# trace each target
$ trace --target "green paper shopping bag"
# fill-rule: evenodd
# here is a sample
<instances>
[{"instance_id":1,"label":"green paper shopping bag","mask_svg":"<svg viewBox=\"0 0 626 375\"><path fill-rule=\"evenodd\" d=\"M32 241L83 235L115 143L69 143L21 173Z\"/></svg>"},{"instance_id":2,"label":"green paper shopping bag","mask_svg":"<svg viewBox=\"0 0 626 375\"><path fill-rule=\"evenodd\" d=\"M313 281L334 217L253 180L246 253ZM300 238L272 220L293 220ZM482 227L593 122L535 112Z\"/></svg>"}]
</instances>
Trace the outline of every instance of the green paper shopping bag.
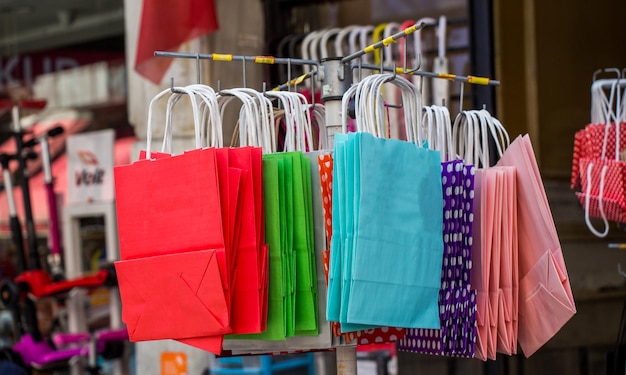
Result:
<instances>
[{"instance_id":1,"label":"green paper shopping bag","mask_svg":"<svg viewBox=\"0 0 626 375\"><path fill-rule=\"evenodd\" d=\"M309 334L317 335L317 322L315 297L317 288L314 281L314 276L312 272L311 255L314 251L311 242L312 234L310 230L312 215L310 188L304 188L309 174L308 182L310 185L310 167L307 163L308 159L304 159L301 152L291 152L282 154L287 159L291 159L293 170L291 183L293 196L293 246L295 253L295 318L296 335ZM310 192L307 197L306 191Z\"/></svg>"},{"instance_id":2,"label":"green paper shopping bag","mask_svg":"<svg viewBox=\"0 0 626 375\"><path fill-rule=\"evenodd\" d=\"M326 284L322 259L322 254L326 248L325 233L325 223L322 194L320 187L320 177L318 163L318 156L321 152L308 152L302 155L309 160L308 166L311 173L304 175L305 179L311 183L305 183L306 188L311 187L312 215L313 222L311 228L313 235L312 239L315 250L313 257L316 267L312 271L315 276L317 284L318 334L314 336L300 336L288 337L284 340L265 341L261 340L245 340L229 339L224 341L224 349L240 354L262 354L298 350L310 350L327 349L333 347L335 340L330 322L325 319L326 303ZM269 228L273 224L268 215L271 199L266 199L266 237L269 242L271 237ZM264 160L264 177L269 173L265 167L267 160ZM271 312L268 321L268 330L271 326ZM268 189L267 183L263 188Z\"/></svg>"},{"instance_id":3,"label":"green paper shopping bag","mask_svg":"<svg viewBox=\"0 0 626 375\"><path fill-rule=\"evenodd\" d=\"M287 337L295 335L295 258L293 243L294 234L293 197L293 184L289 182L293 180L293 162L291 157L287 158L282 154L267 154L263 156L264 160L275 160L278 165L278 185L280 200L280 233L283 274L283 287L285 291L285 317Z\"/></svg>"},{"instance_id":4,"label":"green paper shopping bag","mask_svg":"<svg viewBox=\"0 0 626 375\"><path fill-rule=\"evenodd\" d=\"M306 232L306 254L303 255L306 264L303 266L308 274L302 285L302 294L305 299L302 309L304 314L306 314L306 319L300 319L301 325L297 332L300 335L308 335L315 336L319 333L318 316L318 290L316 272L316 255L314 241L314 226L312 190L311 183L311 164L309 159L302 154L300 154L302 165L303 200L305 212L305 223L304 228Z\"/></svg>"},{"instance_id":5,"label":"green paper shopping bag","mask_svg":"<svg viewBox=\"0 0 626 375\"><path fill-rule=\"evenodd\" d=\"M241 339L284 340L287 334L286 311L286 286L283 275L283 254L281 236L281 193L279 187L280 182L279 175L279 160L265 159L263 163L263 183L265 218L265 235L269 248L268 313L267 317L266 330L258 334L244 335L236 335L230 336ZM225 349L230 349L226 340Z\"/></svg>"}]
</instances>

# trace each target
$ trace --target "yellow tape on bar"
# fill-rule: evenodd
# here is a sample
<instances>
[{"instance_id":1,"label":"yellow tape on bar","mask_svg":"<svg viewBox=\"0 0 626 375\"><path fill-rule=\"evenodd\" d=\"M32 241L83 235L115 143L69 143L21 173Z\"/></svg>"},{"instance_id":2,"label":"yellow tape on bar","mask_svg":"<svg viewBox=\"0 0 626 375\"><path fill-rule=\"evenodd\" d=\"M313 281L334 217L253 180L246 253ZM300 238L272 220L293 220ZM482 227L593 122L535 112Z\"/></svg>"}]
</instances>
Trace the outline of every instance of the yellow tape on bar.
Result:
<instances>
[{"instance_id":1,"label":"yellow tape on bar","mask_svg":"<svg viewBox=\"0 0 626 375\"><path fill-rule=\"evenodd\" d=\"M385 38L382 42L385 47L389 46L391 44L396 42L391 35L390 37Z\"/></svg>"},{"instance_id":2,"label":"yellow tape on bar","mask_svg":"<svg viewBox=\"0 0 626 375\"><path fill-rule=\"evenodd\" d=\"M447 73L439 73L438 76L440 78L451 80L452 80L457 77L455 76L457 75Z\"/></svg>"},{"instance_id":3,"label":"yellow tape on bar","mask_svg":"<svg viewBox=\"0 0 626 375\"><path fill-rule=\"evenodd\" d=\"M255 63L262 64L274 64L275 62L275 58L270 56L255 56L254 61Z\"/></svg>"},{"instance_id":4,"label":"yellow tape on bar","mask_svg":"<svg viewBox=\"0 0 626 375\"><path fill-rule=\"evenodd\" d=\"M215 61L232 61L233 59L233 55L231 54L214 54L216 53L212 54L212 59Z\"/></svg>"},{"instance_id":5,"label":"yellow tape on bar","mask_svg":"<svg viewBox=\"0 0 626 375\"><path fill-rule=\"evenodd\" d=\"M293 84L297 85L303 82L306 77L306 75L302 75L300 76L295 79L295 83Z\"/></svg>"},{"instance_id":6,"label":"yellow tape on bar","mask_svg":"<svg viewBox=\"0 0 626 375\"><path fill-rule=\"evenodd\" d=\"M404 34L407 35L411 34L417 31L417 29L416 25L414 25L405 29L404 30Z\"/></svg>"},{"instance_id":7,"label":"yellow tape on bar","mask_svg":"<svg viewBox=\"0 0 626 375\"><path fill-rule=\"evenodd\" d=\"M481 85L489 85L490 80L489 78L481 77L469 76L467 77L468 81L467 82L469 83Z\"/></svg>"},{"instance_id":8,"label":"yellow tape on bar","mask_svg":"<svg viewBox=\"0 0 626 375\"><path fill-rule=\"evenodd\" d=\"M367 47L363 50L364 52L365 53L370 53L372 52L377 48L373 45L371 45Z\"/></svg>"}]
</instances>

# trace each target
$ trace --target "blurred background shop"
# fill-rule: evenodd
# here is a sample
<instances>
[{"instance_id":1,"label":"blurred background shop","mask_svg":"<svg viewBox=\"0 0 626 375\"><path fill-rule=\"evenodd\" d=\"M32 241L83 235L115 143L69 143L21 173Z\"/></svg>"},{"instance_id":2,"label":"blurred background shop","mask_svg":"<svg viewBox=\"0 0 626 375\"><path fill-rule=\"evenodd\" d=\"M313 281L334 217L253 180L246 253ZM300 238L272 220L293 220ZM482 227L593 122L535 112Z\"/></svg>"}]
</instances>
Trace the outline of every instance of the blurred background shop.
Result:
<instances>
[{"instance_id":1,"label":"blurred background shop","mask_svg":"<svg viewBox=\"0 0 626 375\"><path fill-rule=\"evenodd\" d=\"M117 251L116 229L110 220L113 197L70 197L71 184L76 183L68 171L71 155L67 155L65 140L78 134L111 131L111 167L135 161L146 142L147 107L151 98L174 82L178 85L200 82L217 88L249 86L259 90L286 82L288 75L284 66L247 64L245 83L240 64L202 61L199 73L194 59L153 58L150 51L167 50L195 53L292 56L288 37L336 27L377 24L446 16L447 26L445 49L451 74L491 77L502 82L497 88L450 84L450 110L456 113L461 108L485 108L498 117L512 137L528 132L531 136L562 247L578 312L561 331L532 357L499 355L496 362L421 355L392 350L375 353L360 351L360 374L396 373L401 374L605 374L623 333L625 317L622 308L626 299L625 275L617 271L620 265L626 266L626 255L608 245L626 242L624 227L613 227L607 237L598 239L586 228L583 209L569 185L575 132L590 122L590 86L596 69L626 66L626 35L621 28L626 2L603 0L594 1L412 0L220 0L200 2L204 10L210 9L217 24L180 23L175 12L157 14L152 29L141 30L146 7L159 1L107 0L0 0L0 99L11 101L45 99L45 108L22 110L21 125L39 135L56 125L65 130L51 145L52 171L59 202L64 253L72 252L71 274L80 275L97 272ZM119 323L119 305L106 287L69 298L80 306L43 298L37 306L43 332L58 329L98 329ZM190 375L209 368L212 358L207 353L169 342L151 342L125 346L123 355L114 361L101 360L102 373L180 374L163 370L163 353L183 353ZM41 164L29 166L32 208L38 255L45 262L49 253L49 212ZM12 242L6 191L0 192L0 278L16 276L16 250ZM194 133L192 117L184 112L174 122L174 150L192 149ZM11 107L0 108L0 153L15 151ZM440 52L434 28L422 31L424 61L432 61ZM315 356L317 374L334 372L333 353ZM0 327L5 333L0 343L11 345L10 315L4 310ZM44 373L70 373L65 366ZM18 215L24 217L24 209L18 198ZM80 321L68 316L80 309ZM233 128L226 129L225 137L231 136ZM171 45L159 45L159 40L167 40ZM175 7L178 1L163 1Z\"/></svg>"}]
</instances>

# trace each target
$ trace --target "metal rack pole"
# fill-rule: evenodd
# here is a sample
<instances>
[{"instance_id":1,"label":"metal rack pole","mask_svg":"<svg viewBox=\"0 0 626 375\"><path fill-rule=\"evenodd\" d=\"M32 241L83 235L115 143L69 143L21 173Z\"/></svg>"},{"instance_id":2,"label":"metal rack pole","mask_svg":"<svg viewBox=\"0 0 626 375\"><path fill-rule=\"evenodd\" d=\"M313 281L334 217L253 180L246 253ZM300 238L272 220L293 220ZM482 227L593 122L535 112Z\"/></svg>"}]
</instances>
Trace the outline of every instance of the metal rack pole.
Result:
<instances>
[{"instance_id":1,"label":"metal rack pole","mask_svg":"<svg viewBox=\"0 0 626 375\"><path fill-rule=\"evenodd\" d=\"M346 91L352 84L352 73L348 64L343 64L340 58L329 58L322 61L322 94L321 98L325 105L326 125L328 140L328 147L332 148L334 144L334 134L342 132L341 109L341 104L343 96ZM356 346L341 346L336 348L336 363L337 375L357 375L356 365L357 363L356 352ZM343 74L337 74L341 70Z\"/></svg>"}]
</instances>

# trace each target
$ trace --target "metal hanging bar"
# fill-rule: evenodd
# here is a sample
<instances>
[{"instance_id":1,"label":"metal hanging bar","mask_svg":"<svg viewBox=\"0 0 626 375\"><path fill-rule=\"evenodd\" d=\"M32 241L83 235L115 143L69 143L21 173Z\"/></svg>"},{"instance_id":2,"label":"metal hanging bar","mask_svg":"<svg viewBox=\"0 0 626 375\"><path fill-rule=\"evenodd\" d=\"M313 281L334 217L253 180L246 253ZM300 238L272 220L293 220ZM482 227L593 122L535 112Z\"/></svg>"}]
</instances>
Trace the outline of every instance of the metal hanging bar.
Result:
<instances>
[{"instance_id":1,"label":"metal hanging bar","mask_svg":"<svg viewBox=\"0 0 626 375\"><path fill-rule=\"evenodd\" d=\"M269 64L267 65L280 64L307 65L320 66L318 60L304 59L286 58L270 56L250 56L226 54L219 54L215 53L209 54L187 53L179 52L155 51L154 56L158 57L181 58L189 58L216 61L224 61L228 62L237 61L253 62L259 64Z\"/></svg>"},{"instance_id":2,"label":"metal hanging bar","mask_svg":"<svg viewBox=\"0 0 626 375\"><path fill-rule=\"evenodd\" d=\"M405 68L397 67L395 69L392 67L383 67L383 71L392 72L394 71L398 74L402 74L415 75L427 77L467 83L471 84L497 86L500 85L500 81L484 77L470 76L464 76L446 73L439 73L415 70L406 70ZM359 64L351 66L353 69L358 68L373 70L381 70L381 66L370 64Z\"/></svg>"},{"instance_id":3,"label":"metal hanging bar","mask_svg":"<svg viewBox=\"0 0 626 375\"><path fill-rule=\"evenodd\" d=\"M296 86L300 84L305 80L313 77L317 74L317 70L314 70L308 73L304 74L303 74L287 82L277 86L272 89L272 91L280 91L286 89L287 89L292 86Z\"/></svg>"},{"instance_id":4,"label":"metal hanging bar","mask_svg":"<svg viewBox=\"0 0 626 375\"><path fill-rule=\"evenodd\" d=\"M341 63L345 64L351 61L364 55L372 52L379 48L388 46L389 45L404 37L413 33L416 31L425 27L425 23L421 22L409 27L404 30L386 38L373 44L368 46L361 50L344 57L341 59Z\"/></svg>"}]
</instances>

